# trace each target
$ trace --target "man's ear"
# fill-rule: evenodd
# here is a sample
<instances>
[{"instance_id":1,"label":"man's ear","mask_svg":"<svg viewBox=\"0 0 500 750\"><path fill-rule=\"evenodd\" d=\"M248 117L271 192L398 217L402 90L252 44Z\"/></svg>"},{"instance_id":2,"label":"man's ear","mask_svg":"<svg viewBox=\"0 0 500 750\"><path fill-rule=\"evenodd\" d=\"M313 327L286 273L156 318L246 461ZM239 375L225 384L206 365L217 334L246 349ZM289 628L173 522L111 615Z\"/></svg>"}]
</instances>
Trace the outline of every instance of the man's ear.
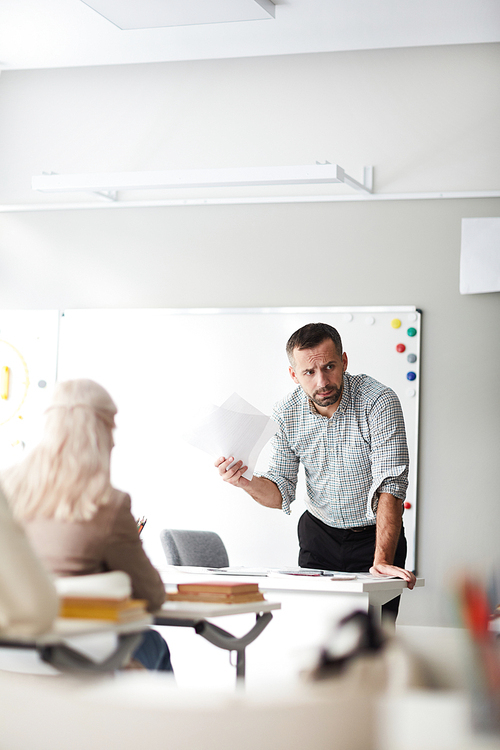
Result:
<instances>
[{"instance_id":1,"label":"man's ear","mask_svg":"<svg viewBox=\"0 0 500 750\"><path fill-rule=\"evenodd\" d=\"M289 368L289 373L292 379L295 383L299 384L299 383L294 370L291 365Z\"/></svg>"},{"instance_id":2,"label":"man's ear","mask_svg":"<svg viewBox=\"0 0 500 750\"><path fill-rule=\"evenodd\" d=\"M346 353L344 352L342 356L343 367L343 371L344 373L347 369L348 363L348 358Z\"/></svg>"}]
</instances>

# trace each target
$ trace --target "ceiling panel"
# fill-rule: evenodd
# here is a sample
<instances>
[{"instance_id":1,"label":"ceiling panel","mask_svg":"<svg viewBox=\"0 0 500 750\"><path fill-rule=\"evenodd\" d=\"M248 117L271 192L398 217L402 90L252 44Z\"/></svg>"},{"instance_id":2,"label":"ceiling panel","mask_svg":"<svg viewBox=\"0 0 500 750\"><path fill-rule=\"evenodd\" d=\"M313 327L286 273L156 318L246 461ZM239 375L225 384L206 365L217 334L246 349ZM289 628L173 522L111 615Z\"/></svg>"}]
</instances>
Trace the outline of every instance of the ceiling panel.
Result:
<instances>
[{"instance_id":1,"label":"ceiling panel","mask_svg":"<svg viewBox=\"0 0 500 750\"><path fill-rule=\"evenodd\" d=\"M274 17L275 5L269 0L167 0L106 0L81 0L87 5L122 30L161 28L174 26L197 25L255 20L268 20Z\"/></svg>"},{"instance_id":2,"label":"ceiling panel","mask_svg":"<svg viewBox=\"0 0 500 750\"><path fill-rule=\"evenodd\" d=\"M500 0L275 0L275 18L213 23L201 23L161 28L122 30L80 0L0 0L0 70L124 64L293 54L366 49L500 42ZM118 0L106 0L119 6ZM206 5L213 0L199 0ZM250 0L256 8L259 3Z\"/></svg>"}]
</instances>

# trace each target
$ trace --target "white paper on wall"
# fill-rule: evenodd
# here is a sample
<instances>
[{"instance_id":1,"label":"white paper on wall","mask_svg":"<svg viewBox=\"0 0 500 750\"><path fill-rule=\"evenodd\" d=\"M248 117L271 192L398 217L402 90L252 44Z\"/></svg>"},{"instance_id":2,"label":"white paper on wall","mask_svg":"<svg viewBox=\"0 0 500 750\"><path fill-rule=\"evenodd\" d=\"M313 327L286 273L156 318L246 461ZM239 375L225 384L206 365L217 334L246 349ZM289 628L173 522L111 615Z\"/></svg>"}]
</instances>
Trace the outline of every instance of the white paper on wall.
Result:
<instances>
[{"instance_id":1,"label":"white paper on wall","mask_svg":"<svg viewBox=\"0 0 500 750\"><path fill-rule=\"evenodd\" d=\"M462 218L462 231L460 269L460 294L467 294L482 293L500 291L500 218L482 218Z\"/></svg>"}]
</instances>

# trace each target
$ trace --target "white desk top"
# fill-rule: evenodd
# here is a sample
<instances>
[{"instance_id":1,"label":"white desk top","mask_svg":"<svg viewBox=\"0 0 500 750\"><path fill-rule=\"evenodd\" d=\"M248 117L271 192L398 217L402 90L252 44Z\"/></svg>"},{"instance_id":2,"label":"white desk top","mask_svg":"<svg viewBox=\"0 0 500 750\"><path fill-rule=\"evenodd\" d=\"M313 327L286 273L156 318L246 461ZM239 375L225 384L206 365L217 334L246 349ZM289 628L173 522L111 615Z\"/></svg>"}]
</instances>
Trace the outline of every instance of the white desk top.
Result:
<instances>
[{"instance_id":1,"label":"white desk top","mask_svg":"<svg viewBox=\"0 0 500 750\"><path fill-rule=\"evenodd\" d=\"M262 601L258 602L249 602L237 604L224 604L200 602L187 602L167 601L158 612L154 614L155 619L161 617L165 617L171 619L188 619L199 620L216 617L248 613L262 613L276 610L281 608L281 604L277 602Z\"/></svg>"},{"instance_id":2,"label":"white desk top","mask_svg":"<svg viewBox=\"0 0 500 750\"><path fill-rule=\"evenodd\" d=\"M59 644L66 639L95 634L111 632L120 635L139 631L153 623L152 615L147 615L136 620L125 623L117 623L110 621L93 619L67 618L57 618L49 632L34 636L0 633L0 643L7 646L9 642L40 646Z\"/></svg>"},{"instance_id":3,"label":"white desk top","mask_svg":"<svg viewBox=\"0 0 500 750\"><path fill-rule=\"evenodd\" d=\"M303 576L289 575L268 571L267 575L255 576L220 574L211 572L205 568L201 568L182 566L170 566L160 571L167 590L169 586L184 582L207 582L212 581L223 582L258 582L259 588L263 593L283 591L324 592L351 594L368 593L382 591L401 591L407 588L407 583L401 579L395 578L375 577L365 573L353 574L357 576L352 580L333 580L328 576ZM425 585L425 579L417 578L416 587L421 587Z\"/></svg>"}]
</instances>

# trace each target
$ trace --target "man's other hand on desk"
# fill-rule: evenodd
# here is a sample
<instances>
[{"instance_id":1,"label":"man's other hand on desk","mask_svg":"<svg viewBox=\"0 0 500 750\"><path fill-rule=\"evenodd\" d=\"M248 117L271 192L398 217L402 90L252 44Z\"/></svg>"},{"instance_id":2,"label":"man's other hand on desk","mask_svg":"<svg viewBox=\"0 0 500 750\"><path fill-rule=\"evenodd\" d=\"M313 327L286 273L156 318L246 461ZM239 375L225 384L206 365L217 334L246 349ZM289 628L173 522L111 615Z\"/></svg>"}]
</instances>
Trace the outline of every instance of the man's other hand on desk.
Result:
<instances>
[{"instance_id":1,"label":"man's other hand on desk","mask_svg":"<svg viewBox=\"0 0 500 750\"><path fill-rule=\"evenodd\" d=\"M379 563L373 565L370 569L370 574L374 576L391 576L400 578L407 582L408 589L413 589L416 582L416 577L412 572L393 565L383 563Z\"/></svg>"}]
</instances>

